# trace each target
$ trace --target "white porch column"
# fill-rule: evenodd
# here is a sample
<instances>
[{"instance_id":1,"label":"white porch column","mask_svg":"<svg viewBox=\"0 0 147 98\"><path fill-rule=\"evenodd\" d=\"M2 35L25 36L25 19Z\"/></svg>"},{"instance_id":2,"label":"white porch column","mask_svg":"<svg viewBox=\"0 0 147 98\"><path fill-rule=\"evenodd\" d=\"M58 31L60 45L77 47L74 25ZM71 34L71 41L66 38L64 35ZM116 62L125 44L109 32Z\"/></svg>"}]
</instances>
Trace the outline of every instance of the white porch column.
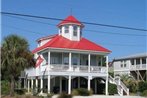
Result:
<instances>
[{"instance_id":1,"label":"white porch column","mask_svg":"<svg viewBox=\"0 0 147 98\"><path fill-rule=\"evenodd\" d=\"M33 79L31 79L31 88L33 91Z\"/></svg>"},{"instance_id":2,"label":"white porch column","mask_svg":"<svg viewBox=\"0 0 147 98\"><path fill-rule=\"evenodd\" d=\"M40 86L41 92L40 92L42 95L43 91L43 80L41 76L40 82Z\"/></svg>"},{"instance_id":3,"label":"white porch column","mask_svg":"<svg viewBox=\"0 0 147 98\"><path fill-rule=\"evenodd\" d=\"M69 76L68 83L68 94L71 94L71 76Z\"/></svg>"},{"instance_id":4,"label":"white porch column","mask_svg":"<svg viewBox=\"0 0 147 98\"><path fill-rule=\"evenodd\" d=\"M60 77L60 93L62 93L62 77Z\"/></svg>"},{"instance_id":5,"label":"white porch column","mask_svg":"<svg viewBox=\"0 0 147 98\"><path fill-rule=\"evenodd\" d=\"M72 62L71 57L71 51L69 54L69 70L71 70L71 60Z\"/></svg>"},{"instance_id":6,"label":"white porch column","mask_svg":"<svg viewBox=\"0 0 147 98\"><path fill-rule=\"evenodd\" d=\"M90 62L91 56L92 55L88 54L88 72L90 72Z\"/></svg>"},{"instance_id":7,"label":"white porch column","mask_svg":"<svg viewBox=\"0 0 147 98\"><path fill-rule=\"evenodd\" d=\"M92 77L88 76L88 89L89 91L91 87L90 86L91 78Z\"/></svg>"},{"instance_id":8,"label":"white porch column","mask_svg":"<svg viewBox=\"0 0 147 98\"><path fill-rule=\"evenodd\" d=\"M51 66L50 63L51 63L50 58L51 58L50 55L50 50L48 53L48 81L47 79L48 84L47 82L48 86L47 85L48 89L47 87L48 91L49 94L50 92L50 77L49 72L51 67L49 66Z\"/></svg>"},{"instance_id":9,"label":"white porch column","mask_svg":"<svg viewBox=\"0 0 147 98\"><path fill-rule=\"evenodd\" d=\"M28 78L28 85L27 83L28 87L28 93L30 90L30 80Z\"/></svg>"},{"instance_id":10,"label":"white porch column","mask_svg":"<svg viewBox=\"0 0 147 98\"><path fill-rule=\"evenodd\" d=\"M48 53L48 73L50 69L50 50Z\"/></svg>"},{"instance_id":11,"label":"white porch column","mask_svg":"<svg viewBox=\"0 0 147 98\"><path fill-rule=\"evenodd\" d=\"M80 77L78 77L78 88L80 88Z\"/></svg>"},{"instance_id":12,"label":"white porch column","mask_svg":"<svg viewBox=\"0 0 147 98\"><path fill-rule=\"evenodd\" d=\"M136 66L136 59L134 59L134 65ZM137 67L135 67L135 68L136 68Z\"/></svg>"},{"instance_id":13,"label":"white porch column","mask_svg":"<svg viewBox=\"0 0 147 98\"><path fill-rule=\"evenodd\" d=\"M106 75L106 79L105 88L105 95L108 95L108 77Z\"/></svg>"},{"instance_id":14,"label":"white porch column","mask_svg":"<svg viewBox=\"0 0 147 98\"><path fill-rule=\"evenodd\" d=\"M38 79L35 80L36 84L36 88L38 88Z\"/></svg>"},{"instance_id":15,"label":"white porch column","mask_svg":"<svg viewBox=\"0 0 147 98\"><path fill-rule=\"evenodd\" d=\"M142 69L142 58L140 58L140 66Z\"/></svg>"},{"instance_id":16,"label":"white porch column","mask_svg":"<svg viewBox=\"0 0 147 98\"><path fill-rule=\"evenodd\" d=\"M48 89L48 93L50 93L50 75L48 75L48 87L47 85Z\"/></svg>"},{"instance_id":17,"label":"white porch column","mask_svg":"<svg viewBox=\"0 0 147 98\"><path fill-rule=\"evenodd\" d=\"M105 88L105 94L108 95L108 67L109 67L108 64L108 56L106 56L106 73L107 75L106 75Z\"/></svg>"}]
</instances>

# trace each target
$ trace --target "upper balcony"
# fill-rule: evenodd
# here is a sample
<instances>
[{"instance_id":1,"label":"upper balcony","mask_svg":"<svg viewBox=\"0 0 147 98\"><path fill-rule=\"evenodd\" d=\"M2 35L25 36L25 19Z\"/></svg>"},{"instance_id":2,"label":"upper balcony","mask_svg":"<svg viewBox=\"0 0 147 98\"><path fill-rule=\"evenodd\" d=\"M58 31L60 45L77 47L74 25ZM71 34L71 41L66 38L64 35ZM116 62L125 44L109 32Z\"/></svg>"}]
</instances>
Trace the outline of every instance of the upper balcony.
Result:
<instances>
[{"instance_id":1,"label":"upper balcony","mask_svg":"<svg viewBox=\"0 0 147 98\"><path fill-rule=\"evenodd\" d=\"M103 55L89 54L84 54L63 52L47 52L42 54L42 57L44 60L41 65L37 70L36 72L38 75L42 73L46 70L46 72L74 72L91 73L107 73L107 66L105 65L108 65L108 59L107 57Z\"/></svg>"},{"instance_id":2,"label":"upper balcony","mask_svg":"<svg viewBox=\"0 0 147 98\"><path fill-rule=\"evenodd\" d=\"M141 58L131 59L130 64L130 70L147 70L147 58L145 57L143 58Z\"/></svg>"}]
</instances>

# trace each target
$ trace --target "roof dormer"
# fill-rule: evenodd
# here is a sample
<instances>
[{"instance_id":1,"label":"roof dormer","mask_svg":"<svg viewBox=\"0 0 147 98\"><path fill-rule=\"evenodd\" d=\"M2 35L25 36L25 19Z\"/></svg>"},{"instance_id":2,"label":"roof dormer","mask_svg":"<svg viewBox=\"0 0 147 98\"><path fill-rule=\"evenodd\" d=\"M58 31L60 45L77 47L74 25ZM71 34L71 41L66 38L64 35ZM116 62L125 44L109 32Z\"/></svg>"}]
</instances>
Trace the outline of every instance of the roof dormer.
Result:
<instances>
[{"instance_id":1,"label":"roof dormer","mask_svg":"<svg viewBox=\"0 0 147 98\"><path fill-rule=\"evenodd\" d=\"M75 41L80 41L82 34L82 28L85 26L80 22L73 16L68 16L67 18L62 21L57 25L59 29L59 35L60 35L70 40Z\"/></svg>"}]
</instances>

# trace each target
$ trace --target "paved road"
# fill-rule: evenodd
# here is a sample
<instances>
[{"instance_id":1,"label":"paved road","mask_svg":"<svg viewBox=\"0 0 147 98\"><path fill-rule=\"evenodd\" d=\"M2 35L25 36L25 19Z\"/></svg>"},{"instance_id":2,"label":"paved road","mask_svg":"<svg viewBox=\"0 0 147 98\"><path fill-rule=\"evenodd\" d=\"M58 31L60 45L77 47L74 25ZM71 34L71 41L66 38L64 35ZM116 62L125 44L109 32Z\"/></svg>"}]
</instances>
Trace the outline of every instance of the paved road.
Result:
<instances>
[{"instance_id":1,"label":"paved road","mask_svg":"<svg viewBox=\"0 0 147 98\"><path fill-rule=\"evenodd\" d=\"M94 95L90 96L75 96L72 98L147 98L147 97L133 96L112 96L98 95ZM53 98L57 98L57 95L56 95L54 96L53 97Z\"/></svg>"}]
</instances>

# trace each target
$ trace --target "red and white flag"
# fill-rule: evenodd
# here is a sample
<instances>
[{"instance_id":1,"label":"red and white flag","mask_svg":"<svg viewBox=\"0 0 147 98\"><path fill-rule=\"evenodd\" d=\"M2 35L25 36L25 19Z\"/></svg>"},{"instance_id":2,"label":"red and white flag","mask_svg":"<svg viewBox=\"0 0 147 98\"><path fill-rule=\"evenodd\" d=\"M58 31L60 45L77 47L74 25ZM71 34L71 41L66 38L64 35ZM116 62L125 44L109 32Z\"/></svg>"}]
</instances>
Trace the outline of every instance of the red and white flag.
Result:
<instances>
[{"instance_id":1,"label":"red and white flag","mask_svg":"<svg viewBox=\"0 0 147 98\"><path fill-rule=\"evenodd\" d=\"M43 58L41 58L41 56L38 56L35 67L41 66L39 65L43 62Z\"/></svg>"}]
</instances>

